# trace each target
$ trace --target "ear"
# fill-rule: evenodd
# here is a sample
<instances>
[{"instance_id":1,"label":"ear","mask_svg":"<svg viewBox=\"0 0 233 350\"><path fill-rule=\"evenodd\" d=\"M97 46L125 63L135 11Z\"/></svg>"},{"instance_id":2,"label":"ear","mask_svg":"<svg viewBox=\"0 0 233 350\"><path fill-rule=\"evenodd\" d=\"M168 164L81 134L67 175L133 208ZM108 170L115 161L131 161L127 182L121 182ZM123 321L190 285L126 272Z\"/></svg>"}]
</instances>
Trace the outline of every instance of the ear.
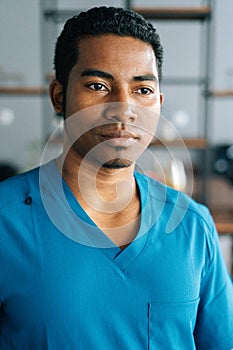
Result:
<instances>
[{"instance_id":1,"label":"ear","mask_svg":"<svg viewBox=\"0 0 233 350\"><path fill-rule=\"evenodd\" d=\"M57 80L55 79L51 81L49 89L50 98L55 111L59 114L61 114L63 111L63 87L61 83Z\"/></svg>"}]
</instances>

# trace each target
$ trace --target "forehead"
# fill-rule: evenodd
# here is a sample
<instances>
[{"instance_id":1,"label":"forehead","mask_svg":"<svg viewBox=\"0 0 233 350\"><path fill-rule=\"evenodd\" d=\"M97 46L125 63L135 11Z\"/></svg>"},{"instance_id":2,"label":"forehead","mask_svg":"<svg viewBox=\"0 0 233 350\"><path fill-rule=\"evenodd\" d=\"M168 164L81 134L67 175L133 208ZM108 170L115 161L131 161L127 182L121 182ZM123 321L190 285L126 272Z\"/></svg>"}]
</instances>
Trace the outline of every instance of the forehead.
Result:
<instances>
[{"instance_id":1,"label":"forehead","mask_svg":"<svg viewBox=\"0 0 233 350\"><path fill-rule=\"evenodd\" d=\"M152 70L154 74L157 73L156 60L155 54L151 45L136 38L128 36L125 37L112 34L102 34L104 35L88 36L81 39L78 43L78 55L77 66L82 66L86 68L111 67L111 70L117 70L125 68L132 70L138 70L139 68L142 70Z\"/></svg>"}]
</instances>

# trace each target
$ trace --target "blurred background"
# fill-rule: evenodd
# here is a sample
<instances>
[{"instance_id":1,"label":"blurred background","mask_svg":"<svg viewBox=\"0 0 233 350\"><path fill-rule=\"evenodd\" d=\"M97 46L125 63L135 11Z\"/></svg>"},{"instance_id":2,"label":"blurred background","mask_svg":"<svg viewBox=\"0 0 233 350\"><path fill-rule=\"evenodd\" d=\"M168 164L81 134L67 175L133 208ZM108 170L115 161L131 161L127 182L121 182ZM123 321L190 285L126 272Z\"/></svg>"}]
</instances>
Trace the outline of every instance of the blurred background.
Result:
<instances>
[{"instance_id":1,"label":"blurred background","mask_svg":"<svg viewBox=\"0 0 233 350\"><path fill-rule=\"evenodd\" d=\"M161 86L165 99L158 131L150 148L152 156L144 156L139 166L151 176L189 194L199 201L208 205L213 215L220 237L221 245L228 268L232 273L233 203L233 43L231 39L233 34L233 2L228 0L133 0L129 1L67 0L0 0L0 42L1 46L0 63L0 180L29 169L61 153L61 140L62 128L61 119L53 112L47 93L50 80L53 76L53 56L56 39L68 17L94 6L118 6L137 10L158 28L164 48L163 80ZM54 135L47 144L50 135L55 131ZM41 157L46 143L46 153Z\"/></svg>"}]
</instances>

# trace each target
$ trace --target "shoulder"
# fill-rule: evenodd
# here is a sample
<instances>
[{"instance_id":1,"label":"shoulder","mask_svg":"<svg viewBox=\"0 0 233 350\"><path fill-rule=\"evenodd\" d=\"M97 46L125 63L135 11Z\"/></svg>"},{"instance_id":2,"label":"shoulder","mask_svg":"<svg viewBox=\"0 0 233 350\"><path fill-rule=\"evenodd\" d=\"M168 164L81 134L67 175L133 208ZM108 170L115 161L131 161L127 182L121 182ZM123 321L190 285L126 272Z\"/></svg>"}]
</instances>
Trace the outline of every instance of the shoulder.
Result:
<instances>
[{"instance_id":1,"label":"shoulder","mask_svg":"<svg viewBox=\"0 0 233 350\"><path fill-rule=\"evenodd\" d=\"M156 225L154 226L155 230L159 231L162 238L166 237L166 240L170 242L179 242L179 246L183 244L184 249L191 250L204 259L205 263L204 265L208 267L218 249L218 236L213 219L208 208L204 205L197 202L183 192L180 192L144 175L137 176L139 182L147 194L147 198L150 205L147 206L147 213L146 217L156 217L151 221ZM156 244L156 235L151 235L151 239Z\"/></svg>"},{"instance_id":2,"label":"shoulder","mask_svg":"<svg viewBox=\"0 0 233 350\"><path fill-rule=\"evenodd\" d=\"M172 228L176 222L177 225L181 223L184 225L189 226L197 224L202 226L207 230L212 232L214 228L213 220L209 210L206 206L197 202L185 193L176 190L150 177L143 174L136 173L137 180L141 185L144 191L148 192L148 197L153 207L153 204L155 208L158 204L164 209L161 211L166 217L169 225L170 222Z\"/></svg>"},{"instance_id":3,"label":"shoulder","mask_svg":"<svg viewBox=\"0 0 233 350\"><path fill-rule=\"evenodd\" d=\"M0 210L21 202L27 199L26 198L34 193L39 191L39 166L33 169L23 173L17 175L1 182L0 183Z\"/></svg>"}]
</instances>

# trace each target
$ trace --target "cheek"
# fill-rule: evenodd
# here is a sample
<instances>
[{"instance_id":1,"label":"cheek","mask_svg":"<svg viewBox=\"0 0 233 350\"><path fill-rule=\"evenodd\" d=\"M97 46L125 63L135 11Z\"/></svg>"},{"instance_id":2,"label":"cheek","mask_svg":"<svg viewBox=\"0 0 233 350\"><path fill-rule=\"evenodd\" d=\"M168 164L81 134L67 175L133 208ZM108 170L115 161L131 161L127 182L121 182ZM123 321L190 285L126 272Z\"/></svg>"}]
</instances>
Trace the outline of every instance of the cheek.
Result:
<instances>
[{"instance_id":1,"label":"cheek","mask_svg":"<svg viewBox=\"0 0 233 350\"><path fill-rule=\"evenodd\" d=\"M145 141L145 142L149 141L150 142L152 138L153 138L155 134L157 129L160 116L160 108L155 108L157 109L150 110L146 109L144 114L140 114L140 115L138 118L137 123L138 127L142 130L143 134L143 138Z\"/></svg>"},{"instance_id":2,"label":"cheek","mask_svg":"<svg viewBox=\"0 0 233 350\"><path fill-rule=\"evenodd\" d=\"M98 138L96 134L96 127L102 123L102 119L98 110L94 107L88 108L81 109L77 112L69 116L65 121L65 130L68 136L70 146L74 144L85 152L89 149L95 146L96 143L98 143Z\"/></svg>"},{"instance_id":3,"label":"cheek","mask_svg":"<svg viewBox=\"0 0 233 350\"><path fill-rule=\"evenodd\" d=\"M101 103L102 99L102 95L95 94L94 92L88 91L87 91L85 86L84 86L80 85L72 87L70 87L67 91L67 107L72 106L72 108L75 112L79 110L88 108Z\"/></svg>"},{"instance_id":4,"label":"cheek","mask_svg":"<svg viewBox=\"0 0 233 350\"><path fill-rule=\"evenodd\" d=\"M72 116L84 108L83 106L82 108L82 103L79 102L83 100L81 100L76 97L76 95L73 99L72 96L69 96L66 101L66 114L68 117Z\"/></svg>"},{"instance_id":5,"label":"cheek","mask_svg":"<svg viewBox=\"0 0 233 350\"><path fill-rule=\"evenodd\" d=\"M72 87L68 87L66 95L66 115L69 116L70 116L78 112L83 109L85 109L88 105L86 101L85 97L82 92L77 89Z\"/></svg>"},{"instance_id":6,"label":"cheek","mask_svg":"<svg viewBox=\"0 0 233 350\"><path fill-rule=\"evenodd\" d=\"M80 137L76 137L75 140L74 144L81 150L82 150L86 153L87 150L93 147L93 136L89 136L91 135L87 132L88 133L81 134Z\"/></svg>"}]
</instances>

